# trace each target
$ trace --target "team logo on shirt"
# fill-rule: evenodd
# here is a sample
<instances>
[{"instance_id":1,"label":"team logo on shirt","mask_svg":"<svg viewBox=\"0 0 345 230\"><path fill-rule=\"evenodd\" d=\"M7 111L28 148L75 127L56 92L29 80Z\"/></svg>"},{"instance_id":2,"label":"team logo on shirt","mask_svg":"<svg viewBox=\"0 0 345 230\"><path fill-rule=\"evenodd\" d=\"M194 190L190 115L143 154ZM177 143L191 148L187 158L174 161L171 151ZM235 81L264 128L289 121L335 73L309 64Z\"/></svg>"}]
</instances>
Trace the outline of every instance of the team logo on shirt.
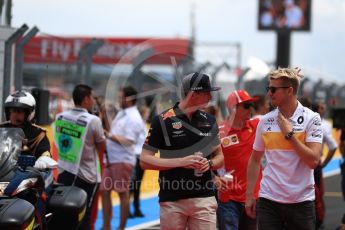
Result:
<instances>
[{"instance_id":1,"label":"team logo on shirt","mask_svg":"<svg viewBox=\"0 0 345 230\"><path fill-rule=\"evenodd\" d=\"M323 137L322 136L322 129L318 128L314 129L312 131L312 137L319 138Z\"/></svg>"},{"instance_id":2,"label":"team logo on shirt","mask_svg":"<svg viewBox=\"0 0 345 230\"><path fill-rule=\"evenodd\" d=\"M316 126L321 126L321 121L317 120L316 120L312 123Z\"/></svg>"},{"instance_id":3,"label":"team logo on shirt","mask_svg":"<svg viewBox=\"0 0 345 230\"><path fill-rule=\"evenodd\" d=\"M275 120L272 116L271 118L268 118L264 124L267 125L273 125Z\"/></svg>"},{"instance_id":4,"label":"team logo on shirt","mask_svg":"<svg viewBox=\"0 0 345 230\"><path fill-rule=\"evenodd\" d=\"M182 130L178 131L173 131L174 134L179 135L185 132Z\"/></svg>"},{"instance_id":5,"label":"team logo on shirt","mask_svg":"<svg viewBox=\"0 0 345 230\"><path fill-rule=\"evenodd\" d=\"M200 115L204 117L206 120L207 118L207 117L205 113L200 112Z\"/></svg>"},{"instance_id":6,"label":"team logo on shirt","mask_svg":"<svg viewBox=\"0 0 345 230\"><path fill-rule=\"evenodd\" d=\"M230 139L232 144L238 144L239 142L237 134L232 134L234 135L230 135Z\"/></svg>"},{"instance_id":7,"label":"team logo on shirt","mask_svg":"<svg viewBox=\"0 0 345 230\"><path fill-rule=\"evenodd\" d=\"M211 127L211 124L207 122L198 122L198 127L201 127L206 128Z\"/></svg>"},{"instance_id":8,"label":"team logo on shirt","mask_svg":"<svg viewBox=\"0 0 345 230\"><path fill-rule=\"evenodd\" d=\"M302 124L304 120L303 116L299 116L297 120L298 124Z\"/></svg>"},{"instance_id":9,"label":"team logo on shirt","mask_svg":"<svg viewBox=\"0 0 345 230\"><path fill-rule=\"evenodd\" d=\"M176 115L173 109L169 109L168 111L163 114L161 114L161 115L164 121L165 120L168 118L176 116Z\"/></svg>"},{"instance_id":10,"label":"team logo on shirt","mask_svg":"<svg viewBox=\"0 0 345 230\"><path fill-rule=\"evenodd\" d=\"M230 145L230 139L227 137L226 137L222 139L221 143L223 147L226 147Z\"/></svg>"},{"instance_id":11,"label":"team logo on shirt","mask_svg":"<svg viewBox=\"0 0 345 230\"><path fill-rule=\"evenodd\" d=\"M180 121L176 122L174 122L173 121L172 126L174 129L178 129L182 128L182 122Z\"/></svg>"},{"instance_id":12,"label":"team logo on shirt","mask_svg":"<svg viewBox=\"0 0 345 230\"><path fill-rule=\"evenodd\" d=\"M239 140L237 134L233 134L233 135L228 136L221 139L221 143L223 147L227 147L232 145L240 143L239 142Z\"/></svg>"},{"instance_id":13,"label":"team logo on shirt","mask_svg":"<svg viewBox=\"0 0 345 230\"><path fill-rule=\"evenodd\" d=\"M210 133L205 133L201 132L200 131L199 136L209 137L213 135Z\"/></svg>"}]
</instances>

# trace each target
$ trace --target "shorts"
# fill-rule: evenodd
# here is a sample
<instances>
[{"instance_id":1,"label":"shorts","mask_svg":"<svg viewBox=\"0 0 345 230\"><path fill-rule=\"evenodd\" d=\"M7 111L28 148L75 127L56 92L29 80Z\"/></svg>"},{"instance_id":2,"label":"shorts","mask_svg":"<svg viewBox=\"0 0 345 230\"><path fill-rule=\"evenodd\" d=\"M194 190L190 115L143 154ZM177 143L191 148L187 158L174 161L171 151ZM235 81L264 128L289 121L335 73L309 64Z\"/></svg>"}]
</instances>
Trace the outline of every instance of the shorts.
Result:
<instances>
[{"instance_id":1,"label":"shorts","mask_svg":"<svg viewBox=\"0 0 345 230\"><path fill-rule=\"evenodd\" d=\"M216 200L214 196L210 197L194 198L183 199L171 202L160 202L160 230L185 230L187 226L189 230L216 230L216 214L217 204Z\"/></svg>"},{"instance_id":2,"label":"shorts","mask_svg":"<svg viewBox=\"0 0 345 230\"><path fill-rule=\"evenodd\" d=\"M100 191L109 191L113 190L120 193L129 191L131 183L131 177L133 166L133 165L126 163L113 163L103 169L101 183L100 187Z\"/></svg>"}]
</instances>

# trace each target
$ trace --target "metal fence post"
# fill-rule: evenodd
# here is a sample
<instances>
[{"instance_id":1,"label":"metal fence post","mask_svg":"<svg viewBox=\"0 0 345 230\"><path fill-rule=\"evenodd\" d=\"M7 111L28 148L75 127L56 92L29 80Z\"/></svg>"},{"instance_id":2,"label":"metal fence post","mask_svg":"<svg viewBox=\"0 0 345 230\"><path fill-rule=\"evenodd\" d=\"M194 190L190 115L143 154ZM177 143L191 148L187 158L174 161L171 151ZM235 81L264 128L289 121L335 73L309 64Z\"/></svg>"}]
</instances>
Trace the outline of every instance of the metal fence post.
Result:
<instances>
[{"instance_id":1,"label":"metal fence post","mask_svg":"<svg viewBox=\"0 0 345 230\"><path fill-rule=\"evenodd\" d=\"M15 60L15 88L16 90L20 90L22 89L23 77L23 62L24 56L23 52L24 45L26 45L39 31L39 30L36 26L30 30L25 36L21 38L16 46L15 55L16 53Z\"/></svg>"},{"instance_id":2,"label":"metal fence post","mask_svg":"<svg viewBox=\"0 0 345 230\"><path fill-rule=\"evenodd\" d=\"M13 45L25 32L28 28L29 27L25 24L24 24L18 29L7 39L5 43L4 64L3 86L3 92L2 103L1 107L3 105L5 101L7 96L9 95L11 87L11 78L12 58L12 49ZM1 119L4 120L4 113L1 113Z\"/></svg>"}]
</instances>

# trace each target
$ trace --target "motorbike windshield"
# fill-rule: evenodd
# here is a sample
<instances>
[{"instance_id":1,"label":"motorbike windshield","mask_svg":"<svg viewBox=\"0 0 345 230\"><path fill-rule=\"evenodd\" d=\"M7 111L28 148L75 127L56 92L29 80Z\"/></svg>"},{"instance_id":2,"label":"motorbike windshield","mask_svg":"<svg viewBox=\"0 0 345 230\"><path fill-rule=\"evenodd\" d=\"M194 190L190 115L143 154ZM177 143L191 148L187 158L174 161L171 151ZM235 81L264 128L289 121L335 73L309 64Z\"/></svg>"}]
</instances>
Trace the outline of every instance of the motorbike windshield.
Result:
<instances>
[{"instance_id":1,"label":"motorbike windshield","mask_svg":"<svg viewBox=\"0 0 345 230\"><path fill-rule=\"evenodd\" d=\"M0 128L0 176L5 174L14 167L15 167L16 163L21 152L22 144L23 141L25 136L23 130L19 128Z\"/></svg>"}]
</instances>

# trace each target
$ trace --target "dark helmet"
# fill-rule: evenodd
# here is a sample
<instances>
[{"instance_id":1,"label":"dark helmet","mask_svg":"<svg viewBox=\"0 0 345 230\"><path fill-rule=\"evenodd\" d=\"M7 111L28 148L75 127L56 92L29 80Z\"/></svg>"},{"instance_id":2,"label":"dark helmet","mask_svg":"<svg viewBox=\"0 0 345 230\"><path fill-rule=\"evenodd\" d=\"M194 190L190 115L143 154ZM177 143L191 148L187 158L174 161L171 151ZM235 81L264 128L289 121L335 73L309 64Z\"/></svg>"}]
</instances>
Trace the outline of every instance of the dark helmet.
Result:
<instances>
[{"instance_id":1,"label":"dark helmet","mask_svg":"<svg viewBox=\"0 0 345 230\"><path fill-rule=\"evenodd\" d=\"M10 111L9 112L10 108L16 108L23 109L28 112L27 113L27 121L31 121L34 117L35 113L35 107L36 103L35 99L29 92L23 91L16 91L8 96L5 101L4 107L5 109L6 116L8 116Z\"/></svg>"}]
</instances>

